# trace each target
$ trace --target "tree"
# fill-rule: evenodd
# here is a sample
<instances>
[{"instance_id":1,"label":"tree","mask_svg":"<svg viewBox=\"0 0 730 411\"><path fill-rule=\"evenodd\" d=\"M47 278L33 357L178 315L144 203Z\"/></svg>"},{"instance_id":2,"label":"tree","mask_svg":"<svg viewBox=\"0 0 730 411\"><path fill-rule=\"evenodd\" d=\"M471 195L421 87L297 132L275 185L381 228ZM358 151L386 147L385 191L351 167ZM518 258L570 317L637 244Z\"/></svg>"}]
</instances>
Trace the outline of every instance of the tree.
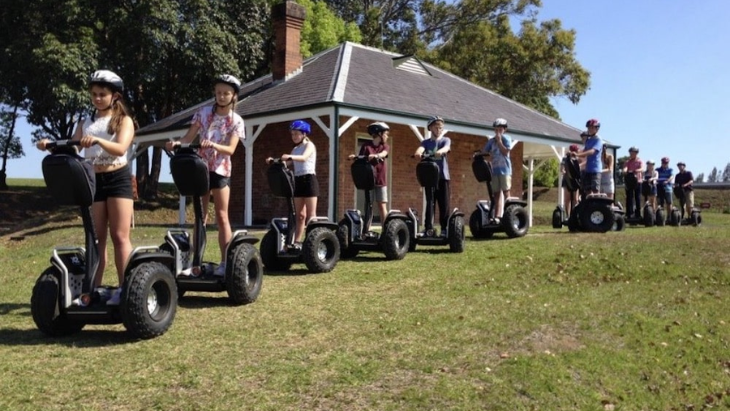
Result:
<instances>
[{"instance_id":1,"label":"tree","mask_svg":"<svg viewBox=\"0 0 730 411\"><path fill-rule=\"evenodd\" d=\"M319 52L330 48L345 41L349 41L358 43L363 39L359 29L356 24L352 22L348 23L336 16L324 1L300 0L297 2L304 7L306 11L306 17L303 24L301 35L301 52L303 58L307 58Z\"/></svg>"},{"instance_id":2,"label":"tree","mask_svg":"<svg viewBox=\"0 0 730 411\"><path fill-rule=\"evenodd\" d=\"M694 180L697 183L704 183L705 176L704 173L701 173L697 175Z\"/></svg>"},{"instance_id":3,"label":"tree","mask_svg":"<svg viewBox=\"0 0 730 411\"><path fill-rule=\"evenodd\" d=\"M730 180L730 163L728 163L725 168L723 172L721 180L720 179L718 176L718 182L722 181L723 182L729 182Z\"/></svg>"},{"instance_id":4,"label":"tree","mask_svg":"<svg viewBox=\"0 0 730 411\"><path fill-rule=\"evenodd\" d=\"M535 170L533 176L533 185L540 187L557 187L559 171L559 161L553 157L542 162ZM528 176L527 173L523 173L523 187L527 187Z\"/></svg>"},{"instance_id":5,"label":"tree","mask_svg":"<svg viewBox=\"0 0 730 411\"><path fill-rule=\"evenodd\" d=\"M19 137L14 134L15 127L18 116L18 111L19 107L15 106L8 110L4 107L0 110L0 153L2 153L2 167L0 170L0 190L7 190L8 188L6 179L7 175L6 170L7 160L20 157L24 155L23 149Z\"/></svg>"},{"instance_id":6,"label":"tree","mask_svg":"<svg viewBox=\"0 0 730 411\"><path fill-rule=\"evenodd\" d=\"M713 168L708 177L708 183L714 183L719 181L718 178L718 171L716 167L713 167Z\"/></svg>"}]
</instances>

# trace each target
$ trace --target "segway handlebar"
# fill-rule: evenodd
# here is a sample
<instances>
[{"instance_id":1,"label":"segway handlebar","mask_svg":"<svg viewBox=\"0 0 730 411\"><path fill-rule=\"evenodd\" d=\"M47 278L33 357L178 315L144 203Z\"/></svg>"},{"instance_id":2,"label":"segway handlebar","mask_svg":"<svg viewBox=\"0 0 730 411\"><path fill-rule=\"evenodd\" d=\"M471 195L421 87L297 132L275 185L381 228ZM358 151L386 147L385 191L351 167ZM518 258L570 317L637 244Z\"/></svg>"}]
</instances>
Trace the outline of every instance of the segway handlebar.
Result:
<instances>
[{"instance_id":1,"label":"segway handlebar","mask_svg":"<svg viewBox=\"0 0 730 411\"><path fill-rule=\"evenodd\" d=\"M49 150L60 147L64 147L79 146L81 145L79 140L72 140L68 139L70 140L64 140L50 141L46 143L46 149ZM98 142L95 142L91 145L95 145L99 143Z\"/></svg>"},{"instance_id":2,"label":"segway handlebar","mask_svg":"<svg viewBox=\"0 0 730 411\"><path fill-rule=\"evenodd\" d=\"M427 153L425 152L420 155L420 160L421 159L423 160L430 159L437 159L437 156L433 153ZM409 156L412 158L416 158L419 157L419 156L413 155ZM446 157L446 155L445 154L440 157Z\"/></svg>"},{"instance_id":3,"label":"segway handlebar","mask_svg":"<svg viewBox=\"0 0 730 411\"><path fill-rule=\"evenodd\" d=\"M369 161L368 155L352 155L354 156L348 158L352 161L359 160L367 160ZM382 162L385 160L382 158L377 158L376 161L378 162Z\"/></svg>"}]
</instances>

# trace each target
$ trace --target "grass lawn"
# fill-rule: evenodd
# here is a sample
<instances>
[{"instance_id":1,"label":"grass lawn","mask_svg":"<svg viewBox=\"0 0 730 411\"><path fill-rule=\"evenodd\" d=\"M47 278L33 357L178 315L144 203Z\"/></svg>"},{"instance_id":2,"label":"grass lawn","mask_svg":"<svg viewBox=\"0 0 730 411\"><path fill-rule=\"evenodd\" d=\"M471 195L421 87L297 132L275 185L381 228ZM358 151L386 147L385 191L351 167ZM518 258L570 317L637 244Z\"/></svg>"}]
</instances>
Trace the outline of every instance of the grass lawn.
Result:
<instances>
[{"instance_id":1,"label":"grass lawn","mask_svg":"<svg viewBox=\"0 0 730 411\"><path fill-rule=\"evenodd\" d=\"M0 238L0 355L0 410L560 410L693 410L730 408L730 317L726 309L730 296L730 214L704 213L702 227L629 227L622 233L574 234L537 224L523 239L508 240L498 233L493 240L474 241L468 236L464 254L449 254L445 249L420 247L401 261L386 262L379 253L365 253L352 261L341 261L331 274L305 275L302 265L287 273L268 273L258 302L242 307L228 306L224 294L187 293L181 301L175 322L165 336L145 341L130 340L122 326L88 326L75 336L54 339L42 336L31 319L29 300L34 281L46 266L53 246L83 244L79 221L41 225ZM134 245L160 244L165 228L140 224L133 231ZM214 233L209 234L207 258L215 261L218 252ZM540 210L552 211L552 202L538 205ZM115 272L109 268L104 277L113 282Z\"/></svg>"}]
</instances>

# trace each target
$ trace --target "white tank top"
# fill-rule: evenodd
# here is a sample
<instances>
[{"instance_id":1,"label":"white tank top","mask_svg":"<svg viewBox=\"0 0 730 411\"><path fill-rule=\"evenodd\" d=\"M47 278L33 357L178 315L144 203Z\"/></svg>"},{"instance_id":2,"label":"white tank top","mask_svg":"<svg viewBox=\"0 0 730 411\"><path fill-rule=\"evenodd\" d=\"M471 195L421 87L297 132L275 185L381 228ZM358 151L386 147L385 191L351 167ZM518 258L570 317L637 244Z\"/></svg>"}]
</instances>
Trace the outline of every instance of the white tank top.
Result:
<instances>
[{"instance_id":1,"label":"white tank top","mask_svg":"<svg viewBox=\"0 0 730 411\"><path fill-rule=\"evenodd\" d=\"M307 147L308 144L312 144L313 152L305 162L300 161L293 161L294 168L294 172L295 176L300 176L310 174L315 174L316 156L316 148L311 141L307 141L307 142L294 147L291 154L294 155L302 155Z\"/></svg>"},{"instance_id":2,"label":"white tank top","mask_svg":"<svg viewBox=\"0 0 730 411\"><path fill-rule=\"evenodd\" d=\"M98 145L94 145L84 150L84 157L89 160L95 165L122 165L127 164L127 159L126 155L120 156L114 156L106 152ZM89 118L84 120L82 128L84 135L89 135L110 141L113 141L117 134L111 135L107 132L107 129L111 116L97 118L93 121Z\"/></svg>"}]
</instances>

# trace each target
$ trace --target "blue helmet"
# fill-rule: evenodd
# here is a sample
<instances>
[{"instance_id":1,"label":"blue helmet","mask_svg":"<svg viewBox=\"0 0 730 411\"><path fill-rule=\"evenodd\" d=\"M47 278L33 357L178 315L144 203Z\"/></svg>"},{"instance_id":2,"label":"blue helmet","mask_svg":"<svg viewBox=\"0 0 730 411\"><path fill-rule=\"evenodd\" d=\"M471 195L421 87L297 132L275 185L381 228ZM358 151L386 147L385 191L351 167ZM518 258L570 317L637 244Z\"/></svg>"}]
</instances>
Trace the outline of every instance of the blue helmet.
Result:
<instances>
[{"instance_id":1,"label":"blue helmet","mask_svg":"<svg viewBox=\"0 0 730 411\"><path fill-rule=\"evenodd\" d=\"M311 129L310 124L305 121L301 120L296 120L291 123L291 124L289 128L291 130L296 130L300 131L305 134L309 135L311 133Z\"/></svg>"}]
</instances>

